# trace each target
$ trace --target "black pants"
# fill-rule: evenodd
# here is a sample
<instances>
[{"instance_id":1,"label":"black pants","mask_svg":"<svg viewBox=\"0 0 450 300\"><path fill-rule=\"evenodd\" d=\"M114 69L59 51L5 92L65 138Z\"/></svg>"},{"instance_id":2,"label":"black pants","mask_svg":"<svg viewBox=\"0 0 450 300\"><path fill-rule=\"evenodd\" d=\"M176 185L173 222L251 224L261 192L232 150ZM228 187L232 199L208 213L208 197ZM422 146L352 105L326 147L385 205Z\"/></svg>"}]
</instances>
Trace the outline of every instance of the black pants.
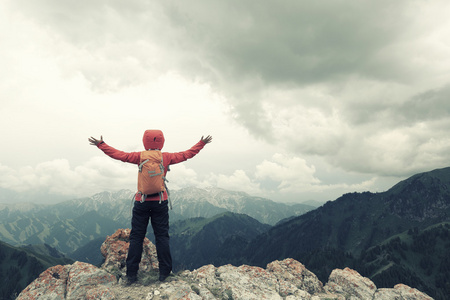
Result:
<instances>
[{"instance_id":1,"label":"black pants","mask_svg":"<svg viewBox=\"0 0 450 300\"><path fill-rule=\"evenodd\" d=\"M132 227L130 235L130 244L126 261L127 267L127 276L132 276L137 275L142 254L143 248L143 240L144 240L150 218L155 238L155 243L159 265L159 273L163 275L168 275L172 270L172 261L169 242L169 224L168 201L162 201L161 204L157 201L146 201L142 203L137 200L134 205L132 219Z\"/></svg>"}]
</instances>

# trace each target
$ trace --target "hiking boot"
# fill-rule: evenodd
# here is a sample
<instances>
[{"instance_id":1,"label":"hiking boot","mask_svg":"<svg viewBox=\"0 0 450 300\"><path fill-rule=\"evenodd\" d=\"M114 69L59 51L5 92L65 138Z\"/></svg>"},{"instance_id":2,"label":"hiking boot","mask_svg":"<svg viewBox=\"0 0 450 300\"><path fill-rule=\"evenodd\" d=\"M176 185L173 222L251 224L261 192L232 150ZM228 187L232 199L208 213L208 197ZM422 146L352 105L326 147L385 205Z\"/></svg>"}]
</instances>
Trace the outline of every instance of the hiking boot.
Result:
<instances>
[{"instance_id":1,"label":"hiking boot","mask_svg":"<svg viewBox=\"0 0 450 300\"><path fill-rule=\"evenodd\" d=\"M130 275L132 276L127 275L126 278L125 285L129 286L130 285L137 282L137 275Z\"/></svg>"},{"instance_id":2,"label":"hiking boot","mask_svg":"<svg viewBox=\"0 0 450 300\"><path fill-rule=\"evenodd\" d=\"M162 282L166 280L170 275L171 277L171 273L167 274L160 274L159 277L159 281Z\"/></svg>"}]
</instances>

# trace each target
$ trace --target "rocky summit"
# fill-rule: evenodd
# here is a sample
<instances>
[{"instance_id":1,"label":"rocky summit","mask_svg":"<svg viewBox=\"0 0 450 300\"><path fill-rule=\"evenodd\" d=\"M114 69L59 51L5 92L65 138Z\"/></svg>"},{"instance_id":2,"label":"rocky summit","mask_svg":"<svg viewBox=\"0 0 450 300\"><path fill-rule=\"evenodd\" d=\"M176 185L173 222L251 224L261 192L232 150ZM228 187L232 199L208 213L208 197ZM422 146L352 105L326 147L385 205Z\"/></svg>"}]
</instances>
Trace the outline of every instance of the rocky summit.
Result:
<instances>
[{"instance_id":1,"label":"rocky summit","mask_svg":"<svg viewBox=\"0 0 450 300\"><path fill-rule=\"evenodd\" d=\"M119 229L112 235L107 237L100 250L104 260L101 268L120 277L125 273L126 269L124 269L129 246L130 229ZM143 245L143 251L139 267L141 272L146 273L152 270L158 269L158 263L155 245L145 237Z\"/></svg>"},{"instance_id":2,"label":"rocky summit","mask_svg":"<svg viewBox=\"0 0 450 300\"><path fill-rule=\"evenodd\" d=\"M330 299L373 299L377 300L392 299L433 299L418 290L399 283L392 288L378 288L371 280L362 276L357 272L349 268L333 270L325 284L318 280L317 276L305 268L303 264L291 258L269 263L266 268L244 265L239 266L225 265L218 267L207 265L192 271L183 271L171 276L163 282L158 281L158 265L155 247L147 238L144 243L144 251L137 283L128 286L124 284L126 268L125 260L129 242L130 229L120 229L111 236L108 236L101 248L101 253L106 259L100 268L86 263L76 262L70 265L60 265L49 268L19 294L17 300L60 299L116 299L143 299L147 300L170 299L280 299L290 300L301 299L321 300Z\"/></svg>"}]
</instances>

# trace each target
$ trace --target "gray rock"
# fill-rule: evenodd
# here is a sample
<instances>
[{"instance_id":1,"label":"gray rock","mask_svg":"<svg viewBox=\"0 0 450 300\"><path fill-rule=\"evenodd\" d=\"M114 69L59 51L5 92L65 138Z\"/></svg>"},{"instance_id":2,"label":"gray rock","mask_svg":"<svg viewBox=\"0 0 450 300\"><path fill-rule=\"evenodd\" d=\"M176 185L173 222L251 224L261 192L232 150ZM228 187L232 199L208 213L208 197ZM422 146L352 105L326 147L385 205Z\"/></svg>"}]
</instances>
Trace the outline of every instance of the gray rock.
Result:
<instances>
[{"instance_id":1,"label":"gray rock","mask_svg":"<svg viewBox=\"0 0 450 300\"><path fill-rule=\"evenodd\" d=\"M337 269L333 270L329 277L329 280L325 287L325 290L331 293L341 294L350 299L372 299L374 295L377 288L373 282L369 279L360 275L357 271L347 268L343 269L345 270Z\"/></svg>"},{"instance_id":2,"label":"gray rock","mask_svg":"<svg viewBox=\"0 0 450 300\"><path fill-rule=\"evenodd\" d=\"M373 300L401 300L403 299L401 295L400 291L390 288L380 288L375 292Z\"/></svg>"},{"instance_id":3,"label":"gray rock","mask_svg":"<svg viewBox=\"0 0 450 300\"><path fill-rule=\"evenodd\" d=\"M107 237L103 243L100 250L105 259L104 263L102 264L102 268L116 275L125 276L126 270L126 261L129 245L130 229L119 229L112 235ZM141 261L139 265L139 270L142 274L159 268L155 245L147 238L144 238L143 245L143 249Z\"/></svg>"},{"instance_id":4,"label":"gray rock","mask_svg":"<svg viewBox=\"0 0 450 300\"><path fill-rule=\"evenodd\" d=\"M194 291L188 283L182 280L173 281L166 283L161 284L158 288L154 290L147 295L147 299L151 300L154 299L183 299L200 300L204 299Z\"/></svg>"},{"instance_id":5,"label":"gray rock","mask_svg":"<svg viewBox=\"0 0 450 300\"><path fill-rule=\"evenodd\" d=\"M207 288L216 298L248 299L311 299L311 294L325 292L322 284L313 273L308 270L300 263L292 259L286 259L282 261L275 261L267 265L266 269L258 267L244 265L237 267L231 265L227 265L216 268L212 265L205 266L193 271L185 271L179 275L195 283L200 295L200 287ZM327 294L327 297L332 299L332 295Z\"/></svg>"},{"instance_id":6,"label":"gray rock","mask_svg":"<svg viewBox=\"0 0 450 300\"><path fill-rule=\"evenodd\" d=\"M408 300L430 300L434 299L416 289L403 284L398 284L394 286L394 290L399 291L401 295L401 299Z\"/></svg>"},{"instance_id":7,"label":"gray rock","mask_svg":"<svg viewBox=\"0 0 450 300\"><path fill-rule=\"evenodd\" d=\"M307 292L310 294L322 293L324 290L322 282L320 282L315 274L306 269L304 265L293 259L286 259L282 261L275 261L267 265L267 270L273 274L277 279L279 283L279 292L281 296L287 296L294 293L299 289Z\"/></svg>"},{"instance_id":8,"label":"gray rock","mask_svg":"<svg viewBox=\"0 0 450 300\"><path fill-rule=\"evenodd\" d=\"M116 283L116 277L101 269L89 264L81 262L75 262L74 264L62 266L60 265L49 268L45 271L19 294L16 300L41 299L55 299L53 300L65 299L69 300L74 299L86 299L88 293L93 296L102 296L95 299L114 299L114 296L104 290ZM89 291L95 289L97 291Z\"/></svg>"}]
</instances>

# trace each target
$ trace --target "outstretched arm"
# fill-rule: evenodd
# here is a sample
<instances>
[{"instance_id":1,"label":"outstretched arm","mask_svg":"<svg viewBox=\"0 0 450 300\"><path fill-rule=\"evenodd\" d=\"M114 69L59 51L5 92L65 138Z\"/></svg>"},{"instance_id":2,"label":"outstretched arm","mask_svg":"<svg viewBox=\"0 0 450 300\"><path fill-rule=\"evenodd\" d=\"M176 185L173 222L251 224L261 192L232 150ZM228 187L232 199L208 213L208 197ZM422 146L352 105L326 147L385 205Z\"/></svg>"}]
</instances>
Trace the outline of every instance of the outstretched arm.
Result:
<instances>
[{"instance_id":1,"label":"outstretched arm","mask_svg":"<svg viewBox=\"0 0 450 300\"><path fill-rule=\"evenodd\" d=\"M97 139L93 137L91 137L88 139L91 145L97 146L100 149L107 155L114 159L121 160L121 161L135 164L139 164L140 158L140 152L126 152L118 150L108 145L103 141L103 137L101 135L100 139Z\"/></svg>"},{"instance_id":2,"label":"outstretched arm","mask_svg":"<svg viewBox=\"0 0 450 300\"><path fill-rule=\"evenodd\" d=\"M206 144L211 143L212 139L213 138L209 135L206 137L202 136L200 140L192 147L188 150L180 152L170 153L165 153L166 156L167 154L167 161L171 164L176 164L187 160L195 156Z\"/></svg>"}]
</instances>

